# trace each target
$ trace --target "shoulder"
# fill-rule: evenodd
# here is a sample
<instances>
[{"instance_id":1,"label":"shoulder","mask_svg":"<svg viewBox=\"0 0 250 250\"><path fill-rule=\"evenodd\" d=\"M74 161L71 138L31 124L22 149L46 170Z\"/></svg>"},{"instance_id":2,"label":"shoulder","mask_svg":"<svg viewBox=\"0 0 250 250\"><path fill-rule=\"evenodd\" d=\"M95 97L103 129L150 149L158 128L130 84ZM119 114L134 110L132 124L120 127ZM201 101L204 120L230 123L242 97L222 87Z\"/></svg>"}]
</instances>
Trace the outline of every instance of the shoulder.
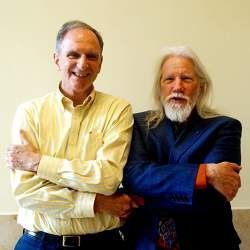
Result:
<instances>
[{"instance_id":1,"label":"shoulder","mask_svg":"<svg viewBox=\"0 0 250 250\"><path fill-rule=\"evenodd\" d=\"M114 96L109 94L97 91L96 90L95 98L94 102L99 105L100 103L103 106L115 106L124 107L131 106L131 104L127 101L126 100L119 97Z\"/></svg>"},{"instance_id":2,"label":"shoulder","mask_svg":"<svg viewBox=\"0 0 250 250\"><path fill-rule=\"evenodd\" d=\"M202 119L199 123L198 121L196 126L197 126L204 129L204 131L210 131L210 133L226 134L229 136L233 136L241 137L242 130L242 126L240 121L232 117L226 116L215 116L217 117ZM195 124L192 125L195 126Z\"/></svg>"},{"instance_id":3,"label":"shoulder","mask_svg":"<svg viewBox=\"0 0 250 250\"><path fill-rule=\"evenodd\" d=\"M17 107L17 111L22 112L31 113L38 112L45 103L47 103L51 102L51 101L56 99L55 94L55 92L52 92L45 95L46 96L39 97L26 101L22 103Z\"/></svg>"},{"instance_id":4,"label":"shoulder","mask_svg":"<svg viewBox=\"0 0 250 250\"><path fill-rule=\"evenodd\" d=\"M151 111L149 110L147 111L146 111L134 113L134 119L140 123L146 123L146 119L148 115L149 115Z\"/></svg>"},{"instance_id":5,"label":"shoulder","mask_svg":"<svg viewBox=\"0 0 250 250\"><path fill-rule=\"evenodd\" d=\"M140 125L138 126L146 127L148 131L158 130L160 128L165 125L166 118L165 115L162 117L160 112L156 110L148 110L146 111L145 111L137 113L134 114L134 120Z\"/></svg>"},{"instance_id":6,"label":"shoulder","mask_svg":"<svg viewBox=\"0 0 250 250\"><path fill-rule=\"evenodd\" d=\"M206 122L214 124L220 126L235 126L241 128L241 123L238 119L228 116L224 116L220 115L222 116L218 116L211 118L204 119Z\"/></svg>"},{"instance_id":7,"label":"shoulder","mask_svg":"<svg viewBox=\"0 0 250 250\"><path fill-rule=\"evenodd\" d=\"M148 123L147 122L147 118L151 111L142 111L144 112L140 112L134 113L134 129L135 133L140 133L143 137L147 137L149 133Z\"/></svg>"},{"instance_id":8,"label":"shoulder","mask_svg":"<svg viewBox=\"0 0 250 250\"><path fill-rule=\"evenodd\" d=\"M127 119L131 124L133 121L133 112L131 104L127 101L121 98L117 97L101 92L96 91L93 103L91 109L93 113L94 114L98 116L106 117L106 119L110 120L116 120Z\"/></svg>"}]
</instances>

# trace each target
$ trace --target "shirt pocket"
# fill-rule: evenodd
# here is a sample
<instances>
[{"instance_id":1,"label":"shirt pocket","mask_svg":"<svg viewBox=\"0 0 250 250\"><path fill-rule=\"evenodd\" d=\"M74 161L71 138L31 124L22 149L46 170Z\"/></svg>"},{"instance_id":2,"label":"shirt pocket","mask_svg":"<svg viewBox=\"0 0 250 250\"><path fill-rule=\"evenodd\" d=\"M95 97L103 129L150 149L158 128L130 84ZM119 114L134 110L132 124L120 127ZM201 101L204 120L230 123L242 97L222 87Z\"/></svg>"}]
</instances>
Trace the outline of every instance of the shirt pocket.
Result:
<instances>
[{"instance_id":1,"label":"shirt pocket","mask_svg":"<svg viewBox=\"0 0 250 250\"><path fill-rule=\"evenodd\" d=\"M99 149L100 150L103 144L103 135L101 132L95 131L90 131L81 136L80 142L81 146L79 147L81 158L84 160L96 160L97 158L97 154Z\"/></svg>"}]
</instances>

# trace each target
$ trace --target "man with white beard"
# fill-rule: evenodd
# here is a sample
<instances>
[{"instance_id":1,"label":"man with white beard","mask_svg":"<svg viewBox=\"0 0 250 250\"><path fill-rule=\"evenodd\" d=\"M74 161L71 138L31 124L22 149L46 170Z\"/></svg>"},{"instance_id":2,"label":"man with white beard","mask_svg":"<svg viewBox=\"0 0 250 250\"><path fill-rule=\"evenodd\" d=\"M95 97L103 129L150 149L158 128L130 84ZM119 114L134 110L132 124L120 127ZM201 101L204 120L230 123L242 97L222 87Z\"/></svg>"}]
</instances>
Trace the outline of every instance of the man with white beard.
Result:
<instances>
[{"instance_id":1,"label":"man with white beard","mask_svg":"<svg viewBox=\"0 0 250 250\"><path fill-rule=\"evenodd\" d=\"M145 197L145 205L139 209L128 225L131 226L131 234L135 243L135 249L140 250L162 249L201 250L234 250L239 249L240 240L233 226L230 202L235 196L241 184L239 175L241 156L240 148L241 132L241 125L238 120L220 115L209 107L208 103L211 92L212 83L204 67L194 52L185 46L168 48L167 52L161 58L154 86L154 98L157 106L156 110L135 114L135 118L132 142L129 159L124 170L124 176L123 185L128 192Z\"/></svg>"}]
</instances>

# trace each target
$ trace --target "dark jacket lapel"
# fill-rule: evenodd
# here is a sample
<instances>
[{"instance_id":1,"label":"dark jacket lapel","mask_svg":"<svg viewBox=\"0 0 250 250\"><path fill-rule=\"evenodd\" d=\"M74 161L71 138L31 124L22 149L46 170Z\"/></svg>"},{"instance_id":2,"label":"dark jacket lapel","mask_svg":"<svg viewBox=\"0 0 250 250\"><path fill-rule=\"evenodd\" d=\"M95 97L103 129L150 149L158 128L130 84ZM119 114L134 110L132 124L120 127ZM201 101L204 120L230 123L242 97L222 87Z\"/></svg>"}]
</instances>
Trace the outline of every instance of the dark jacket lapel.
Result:
<instances>
[{"instance_id":1,"label":"dark jacket lapel","mask_svg":"<svg viewBox=\"0 0 250 250\"><path fill-rule=\"evenodd\" d=\"M171 121L165 117L161 123L155 128L150 130L149 136L154 142L157 146L157 148L161 148L161 154L165 154L162 157L166 159L166 155L171 152L168 158L169 162L175 162L179 160L192 145L194 145L200 136L205 132L207 128L206 123L206 119L202 119L195 111L191 118L184 127L179 136L175 138L173 129Z\"/></svg>"},{"instance_id":2,"label":"dark jacket lapel","mask_svg":"<svg viewBox=\"0 0 250 250\"><path fill-rule=\"evenodd\" d=\"M187 123L180 135L176 140L175 145L175 158L177 162L181 156L182 157L189 148L193 146L207 129L206 122L207 124L206 119L202 119L196 112Z\"/></svg>"}]
</instances>

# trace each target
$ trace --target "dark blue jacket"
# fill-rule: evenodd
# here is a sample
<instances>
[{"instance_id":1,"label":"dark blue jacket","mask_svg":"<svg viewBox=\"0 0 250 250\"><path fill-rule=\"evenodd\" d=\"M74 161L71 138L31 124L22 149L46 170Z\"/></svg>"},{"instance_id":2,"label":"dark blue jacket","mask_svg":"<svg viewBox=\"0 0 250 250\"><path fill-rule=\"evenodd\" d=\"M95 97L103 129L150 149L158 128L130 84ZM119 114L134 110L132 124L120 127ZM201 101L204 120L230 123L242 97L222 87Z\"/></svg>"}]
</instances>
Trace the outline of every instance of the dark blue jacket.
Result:
<instances>
[{"instance_id":1,"label":"dark blue jacket","mask_svg":"<svg viewBox=\"0 0 250 250\"><path fill-rule=\"evenodd\" d=\"M160 217L167 214L173 217L176 222L177 232L182 250L224 250L239 249L240 240L234 228L232 221L232 213L230 203L218 192L211 185L202 190L194 190L199 163L217 163L225 161L234 162L240 165L241 157L240 143L241 133L241 125L238 120L223 116L203 120L195 111L189 120L181 130L180 134L175 139L173 128L173 123L165 117L156 128L148 129L145 120L147 112L135 114L135 120L130 154L128 162L124 170L124 179L123 184L127 192L141 196L145 198L145 205L138 210L128 223L130 235L136 237L136 250L155 250L158 233L158 222Z\"/></svg>"}]
</instances>

